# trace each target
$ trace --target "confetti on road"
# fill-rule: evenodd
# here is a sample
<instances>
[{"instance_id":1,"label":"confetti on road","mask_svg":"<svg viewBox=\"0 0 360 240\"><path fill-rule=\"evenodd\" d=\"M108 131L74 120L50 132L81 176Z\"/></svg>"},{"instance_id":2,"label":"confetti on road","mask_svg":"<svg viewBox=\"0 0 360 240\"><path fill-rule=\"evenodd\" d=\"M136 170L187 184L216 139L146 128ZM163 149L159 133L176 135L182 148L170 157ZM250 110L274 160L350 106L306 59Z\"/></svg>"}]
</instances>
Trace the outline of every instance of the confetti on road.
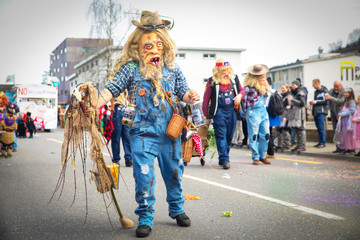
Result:
<instances>
[{"instance_id":1,"label":"confetti on road","mask_svg":"<svg viewBox=\"0 0 360 240\"><path fill-rule=\"evenodd\" d=\"M232 215L232 211L224 211L222 214L223 217L231 217Z\"/></svg>"},{"instance_id":2,"label":"confetti on road","mask_svg":"<svg viewBox=\"0 0 360 240\"><path fill-rule=\"evenodd\" d=\"M194 196L187 194L183 197L187 200L200 200L200 197L198 196Z\"/></svg>"}]
</instances>

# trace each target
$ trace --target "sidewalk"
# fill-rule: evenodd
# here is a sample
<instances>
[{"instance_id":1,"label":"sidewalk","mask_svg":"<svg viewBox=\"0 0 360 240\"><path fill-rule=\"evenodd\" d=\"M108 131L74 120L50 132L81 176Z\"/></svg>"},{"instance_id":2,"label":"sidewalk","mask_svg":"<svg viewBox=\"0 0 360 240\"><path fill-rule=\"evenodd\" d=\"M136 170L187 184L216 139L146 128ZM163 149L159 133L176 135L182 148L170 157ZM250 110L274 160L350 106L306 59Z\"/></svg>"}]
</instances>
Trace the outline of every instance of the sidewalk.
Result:
<instances>
[{"instance_id":1,"label":"sidewalk","mask_svg":"<svg viewBox=\"0 0 360 240\"><path fill-rule=\"evenodd\" d=\"M331 153L336 149L336 145L333 143L326 143L326 147L322 148L317 148L313 146L317 144L317 142L306 142L306 151L301 153L302 156L306 156L319 157L334 159L344 160L355 161L359 161L360 163L360 157L354 156L354 154L345 154L345 155L341 153ZM285 152L284 153L294 154L289 151ZM359 150L355 150L355 154L358 153Z\"/></svg>"},{"instance_id":2,"label":"sidewalk","mask_svg":"<svg viewBox=\"0 0 360 240\"><path fill-rule=\"evenodd\" d=\"M346 155L339 153L331 153L336 149L336 145L333 143L326 143L326 147L322 148L317 148L313 146L317 144L317 142L306 142L306 151L301 153L301 156L317 157L333 159L349 161L355 161L360 162L360 157L354 156L354 154L346 154ZM296 153L292 153L290 150L286 150L282 153L280 152L276 153L275 151L275 157L279 154L284 154L293 155ZM246 145L242 148L236 147L238 146L233 146L233 148L238 149L248 149ZM359 151L357 150L354 152L356 153Z\"/></svg>"}]
</instances>

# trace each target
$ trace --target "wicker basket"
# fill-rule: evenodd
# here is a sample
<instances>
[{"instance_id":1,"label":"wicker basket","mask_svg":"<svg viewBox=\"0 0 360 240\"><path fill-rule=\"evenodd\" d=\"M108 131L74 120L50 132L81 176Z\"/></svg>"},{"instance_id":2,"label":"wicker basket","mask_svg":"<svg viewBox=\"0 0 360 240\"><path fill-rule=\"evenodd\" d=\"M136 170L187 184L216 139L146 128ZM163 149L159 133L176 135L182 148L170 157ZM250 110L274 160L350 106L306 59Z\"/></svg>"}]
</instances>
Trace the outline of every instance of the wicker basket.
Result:
<instances>
[{"instance_id":1,"label":"wicker basket","mask_svg":"<svg viewBox=\"0 0 360 240\"><path fill-rule=\"evenodd\" d=\"M186 123L186 120L178 114L174 113L167 127L166 134L166 136L173 140L178 138L182 132L183 129Z\"/></svg>"},{"instance_id":2,"label":"wicker basket","mask_svg":"<svg viewBox=\"0 0 360 240\"><path fill-rule=\"evenodd\" d=\"M193 141L191 137L189 140L185 142L184 140L182 143L182 153L183 161L186 162L190 162L191 159L193 154Z\"/></svg>"}]
</instances>

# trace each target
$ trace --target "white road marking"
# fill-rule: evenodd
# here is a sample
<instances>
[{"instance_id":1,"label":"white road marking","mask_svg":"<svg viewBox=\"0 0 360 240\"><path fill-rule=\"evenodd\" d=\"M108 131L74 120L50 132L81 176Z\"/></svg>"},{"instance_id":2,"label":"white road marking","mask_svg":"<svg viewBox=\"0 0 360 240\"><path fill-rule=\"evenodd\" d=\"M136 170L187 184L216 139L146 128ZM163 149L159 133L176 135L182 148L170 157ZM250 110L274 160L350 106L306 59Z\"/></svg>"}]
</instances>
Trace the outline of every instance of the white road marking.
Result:
<instances>
[{"instance_id":1,"label":"white road marking","mask_svg":"<svg viewBox=\"0 0 360 240\"><path fill-rule=\"evenodd\" d=\"M284 201L277 199L252 192L233 187L222 184L204 179L188 175L189 174L184 174L183 177L215 186L237 192L251 196L261 199L276 203L298 210L315 215L329 219L340 220L345 220L345 218L332 214L321 211L303 206Z\"/></svg>"},{"instance_id":2,"label":"white road marking","mask_svg":"<svg viewBox=\"0 0 360 240\"><path fill-rule=\"evenodd\" d=\"M62 144L64 142L55 139L49 138L46 139L49 141L51 141ZM103 155L107 156L111 156L107 153L103 153ZM87 148L87 152L88 151L91 149Z\"/></svg>"},{"instance_id":3,"label":"white road marking","mask_svg":"<svg viewBox=\"0 0 360 240\"><path fill-rule=\"evenodd\" d=\"M284 201L277 199L252 192L233 187L218 183L204 179L188 175L189 174L184 174L183 177L215 186L219 187L244 194L255 197L272 202L276 203L301 211L322 217L329 219L340 220L345 220L345 218L332 214L321 211L303 206ZM55 142L60 143L62 144L63 142L55 139L49 138L47 140ZM102 154L108 156L110 155L106 153L105 153Z\"/></svg>"},{"instance_id":4,"label":"white road marking","mask_svg":"<svg viewBox=\"0 0 360 240\"><path fill-rule=\"evenodd\" d=\"M54 142L61 143L62 145L63 142L55 139L49 138L46 139L49 141L53 141Z\"/></svg>"}]
</instances>

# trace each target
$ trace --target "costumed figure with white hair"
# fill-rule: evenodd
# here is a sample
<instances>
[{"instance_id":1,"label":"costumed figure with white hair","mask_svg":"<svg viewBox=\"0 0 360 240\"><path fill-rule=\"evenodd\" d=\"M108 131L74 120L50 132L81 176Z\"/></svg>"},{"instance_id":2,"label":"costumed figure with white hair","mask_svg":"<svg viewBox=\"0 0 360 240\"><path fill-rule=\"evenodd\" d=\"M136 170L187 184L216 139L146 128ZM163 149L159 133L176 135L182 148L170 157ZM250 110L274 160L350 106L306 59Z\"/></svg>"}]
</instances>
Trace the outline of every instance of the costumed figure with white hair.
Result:
<instances>
[{"instance_id":1,"label":"costumed figure with white hair","mask_svg":"<svg viewBox=\"0 0 360 240\"><path fill-rule=\"evenodd\" d=\"M167 192L168 209L170 217L176 220L179 226L188 227L191 223L183 208L184 198L181 185L184 168L182 157L181 137L170 139L166 134L167 127L178 105L177 98L189 104L192 100L196 101L200 100L199 94L195 91L189 89L187 82L178 65L174 63L176 49L175 44L168 34L171 22L160 18L157 12L142 11L140 22L133 20L133 24L137 27L131 35L125 45L123 53L116 63L112 76L99 96L98 108L104 105L114 97L118 96L127 89L130 101L128 110L124 114L123 123L131 125L131 136L133 171L135 182L136 199L138 206L135 212L138 216L139 223L136 232L136 237L148 237L153 226L155 195L155 178L154 159L157 158Z\"/></svg>"},{"instance_id":2,"label":"costumed figure with white hair","mask_svg":"<svg viewBox=\"0 0 360 240\"><path fill-rule=\"evenodd\" d=\"M265 164L271 164L271 162L266 159L266 154L268 146L268 142L270 137L269 126L269 116L266 107L266 94L270 87L266 78L266 74L268 71L268 66L260 64L256 64L248 68L248 73L244 80L244 86L245 94L243 98L246 119L248 131L249 141L249 145L252 151L252 159L254 165L259 165L260 161Z\"/></svg>"},{"instance_id":3,"label":"costumed figure with white hair","mask_svg":"<svg viewBox=\"0 0 360 240\"><path fill-rule=\"evenodd\" d=\"M241 99L244 94L244 90L241 85L237 75L233 75L233 69L228 61L222 58L221 58L216 61L215 67L213 69L213 75L207 82L203 100L203 112L207 119L213 119L213 123L216 142L219 158L219 164L225 169L230 169L230 164L229 153L231 148L232 140L236 126L237 118L236 112L234 108L238 106L241 102Z\"/></svg>"}]
</instances>

